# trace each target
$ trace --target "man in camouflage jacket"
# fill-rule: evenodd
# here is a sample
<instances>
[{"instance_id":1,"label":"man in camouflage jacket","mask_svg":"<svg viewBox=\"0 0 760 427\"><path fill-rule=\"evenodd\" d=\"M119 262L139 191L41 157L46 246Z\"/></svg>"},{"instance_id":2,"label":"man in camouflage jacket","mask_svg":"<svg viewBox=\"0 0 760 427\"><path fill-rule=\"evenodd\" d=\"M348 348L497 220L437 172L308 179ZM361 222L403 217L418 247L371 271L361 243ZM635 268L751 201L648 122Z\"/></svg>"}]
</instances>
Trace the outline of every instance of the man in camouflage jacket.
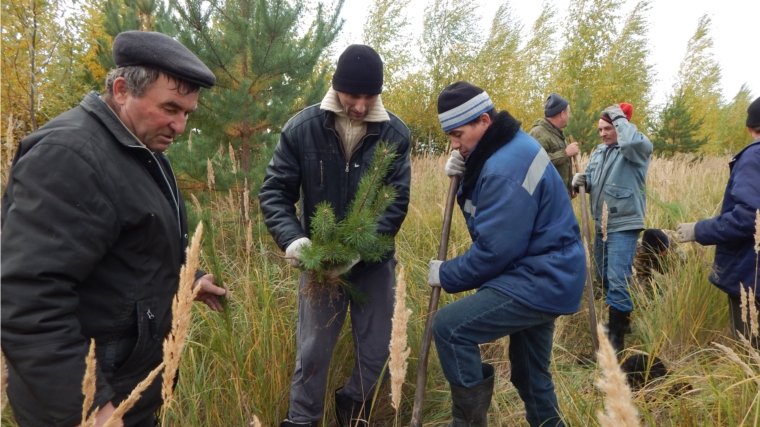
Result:
<instances>
[{"instance_id":1,"label":"man in camouflage jacket","mask_svg":"<svg viewBox=\"0 0 760 427\"><path fill-rule=\"evenodd\" d=\"M576 194L573 190L571 183L573 175L571 158L579 153L578 143L567 144L562 129L567 126L570 115L570 108L567 100L556 93L552 93L547 99L545 106L545 118L539 119L528 132L530 136L537 140L548 154L551 162L559 173L571 198L575 197Z\"/></svg>"}]
</instances>

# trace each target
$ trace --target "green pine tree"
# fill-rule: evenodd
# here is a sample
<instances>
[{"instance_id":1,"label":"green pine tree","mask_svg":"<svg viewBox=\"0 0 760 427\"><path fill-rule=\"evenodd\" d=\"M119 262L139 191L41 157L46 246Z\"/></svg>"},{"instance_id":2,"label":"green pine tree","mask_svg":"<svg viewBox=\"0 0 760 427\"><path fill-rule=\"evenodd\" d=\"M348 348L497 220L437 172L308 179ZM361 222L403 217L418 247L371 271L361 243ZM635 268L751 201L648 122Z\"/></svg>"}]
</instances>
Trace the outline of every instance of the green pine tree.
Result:
<instances>
[{"instance_id":1,"label":"green pine tree","mask_svg":"<svg viewBox=\"0 0 760 427\"><path fill-rule=\"evenodd\" d=\"M342 286L355 295L349 284L338 278L329 278L326 273L332 269L350 264L355 260L359 259L369 262L377 262L393 248L393 237L377 233L377 228L380 220L389 205L395 200L397 193L394 187L384 182L390 172L397 154L397 146L380 142L376 147L370 167L361 178L358 187L345 218L339 222L330 203L324 202L318 204L311 222L311 245L304 248L301 255L301 268L309 272L311 284L331 288Z\"/></svg>"},{"instance_id":2,"label":"green pine tree","mask_svg":"<svg viewBox=\"0 0 760 427\"><path fill-rule=\"evenodd\" d=\"M688 153L695 153L707 142L707 138L699 138L700 128L704 122L704 118L694 118L684 96L683 91L679 91L677 95L668 102L665 107L659 114L658 122L652 127L651 134L655 151L671 155L677 152Z\"/></svg>"},{"instance_id":3,"label":"green pine tree","mask_svg":"<svg viewBox=\"0 0 760 427\"><path fill-rule=\"evenodd\" d=\"M592 108L592 96L591 91L587 88L575 88L571 93L569 98L569 103L571 110L571 114L568 125L564 131L566 137L572 137L575 142L578 142L581 152L588 153L592 151L598 144L597 128L601 110Z\"/></svg>"},{"instance_id":4,"label":"green pine tree","mask_svg":"<svg viewBox=\"0 0 760 427\"><path fill-rule=\"evenodd\" d=\"M104 16L103 26L104 34L96 39L97 62L107 71L115 68L112 56L112 41L119 33L132 30L155 31L174 37L177 31L171 18L172 12L162 1L152 0L105 0L102 5ZM89 82L94 87L102 87L103 82L96 79L88 72Z\"/></svg>"},{"instance_id":5,"label":"green pine tree","mask_svg":"<svg viewBox=\"0 0 760 427\"><path fill-rule=\"evenodd\" d=\"M240 190L245 177L251 183L260 183L281 129L289 118L301 109L320 100L327 91L327 67L320 60L341 29L343 23L338 17L343 1L338 1L334 10L329 11L321 6L309 11L301 1L279 0L232 0L216 3L211 8L206 0L170 0L177 17L178 39L201 59L217 76L217 84L213 89L202 91L198 109L187 126L192 130L192 140L177 141L172 147L170 155L173 164L187 185L212 187L207 178L210 163L215 175L214 188L220 191ZM258 192L258 186L253 184L250 191L253 196Z\"/></svg>"}]
</instances>

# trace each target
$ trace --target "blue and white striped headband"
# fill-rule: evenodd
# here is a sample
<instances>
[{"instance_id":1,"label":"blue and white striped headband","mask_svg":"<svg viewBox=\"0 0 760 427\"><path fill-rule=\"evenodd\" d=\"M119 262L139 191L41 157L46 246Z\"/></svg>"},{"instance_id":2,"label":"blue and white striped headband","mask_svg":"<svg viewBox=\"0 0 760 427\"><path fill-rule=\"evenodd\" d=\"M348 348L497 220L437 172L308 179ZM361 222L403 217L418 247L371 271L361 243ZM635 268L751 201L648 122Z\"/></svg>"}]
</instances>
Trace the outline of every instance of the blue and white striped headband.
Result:
<instances>
[{"instance_id":1,"label":"blue and white striped headband","mask_svg":"<svg viewBox=\"0 0 760 427\"><path fill-rule=\"evenodd\" d=\"M487 92L484 91L468 101L448 111L439 114L438 116L444 132L457 128L474 120L484 113L489 111L495 107Z\"/></svg>"}]
</instances>

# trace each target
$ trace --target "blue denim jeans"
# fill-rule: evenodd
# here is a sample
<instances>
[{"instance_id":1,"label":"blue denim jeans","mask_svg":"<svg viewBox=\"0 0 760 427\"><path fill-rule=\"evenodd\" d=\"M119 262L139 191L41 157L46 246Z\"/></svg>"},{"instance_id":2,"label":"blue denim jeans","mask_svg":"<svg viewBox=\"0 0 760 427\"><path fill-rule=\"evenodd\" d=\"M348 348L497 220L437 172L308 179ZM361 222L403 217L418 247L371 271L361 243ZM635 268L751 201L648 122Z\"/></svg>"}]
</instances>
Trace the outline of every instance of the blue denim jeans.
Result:
<instances>
[{"instance_id":1,"label":"blue denim jeans","mask_svg":"<svg viewBox=\"0 0 760 427\"><path fill-rule=\"evenodd\" d=\"M509 357L511 364L511 379L525 405L527 422L532 426L562 426L553 381L548 369L550 365L555 315L538 312L526 307L507 295L492 289L482 289L474 294L462 298L441 308L434 317L433 333L438 354L445 377L451 384L464 387L473 387L484 380L481 368L482 364L479 345L506 336L510 336Z\"/></svg>"},{"instance_id":2,"label":"blue denim jeans","mask_svg":"<svg viewBox=\"0 0 760 427\"><path fill-rule=\"evenodd\" d=\"M594 256L596 277L602 284L606 297L606 301L609 305L622 312L631 312L633 308L629 287L632 277L632 269L638 238L641 231L633 230L608 233L607 241L603 242L601 233L596 234L594 245Z\"/></svg>"}]
</instances>

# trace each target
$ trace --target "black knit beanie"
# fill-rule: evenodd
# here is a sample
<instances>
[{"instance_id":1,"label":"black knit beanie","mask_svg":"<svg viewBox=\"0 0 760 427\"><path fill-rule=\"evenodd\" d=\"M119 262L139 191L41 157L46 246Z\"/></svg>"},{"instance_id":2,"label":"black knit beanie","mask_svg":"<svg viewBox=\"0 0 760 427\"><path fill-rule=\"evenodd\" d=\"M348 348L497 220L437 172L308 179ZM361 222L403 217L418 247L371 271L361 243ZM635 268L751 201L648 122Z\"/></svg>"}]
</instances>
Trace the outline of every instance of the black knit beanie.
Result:
<instances>
[{"instance_id":1,"label":"black knit beanie","mask_svg":"<svg viewBox=\"0 0 760 427\"><path fill-rule=\"evenodd\" d=\"M559 114L565 110L568 105L568 101L564 98L558 94L553 92L547 99L545 105L545 117L553 117Z\"/></svg>"},{"instance_id":2,"label":"black knit beanie","mask_svg":"<svg viewBox=\"0 0 760 427\"><path fill-rule=\"evenodd\" d=\"M378 53L371 47L364 45L355 44L349 46L340 56L337 65L337 67L332 79L332 87L337 91L352 94L357 94L376 95L382 93L383 79L383 63Z\"/></svg>"},{"instance_id":3,"label":"black knit beanie","mask_svg":"<svg viewBox=\"0 0 760 427\"><path fill-rule=\"evenodd\" d=\"M760 97L758 97L750 104L747 110L748 116L747 115L746 126L749 127L756 127L760 126Z\"/></svg>"}]
</instances>

